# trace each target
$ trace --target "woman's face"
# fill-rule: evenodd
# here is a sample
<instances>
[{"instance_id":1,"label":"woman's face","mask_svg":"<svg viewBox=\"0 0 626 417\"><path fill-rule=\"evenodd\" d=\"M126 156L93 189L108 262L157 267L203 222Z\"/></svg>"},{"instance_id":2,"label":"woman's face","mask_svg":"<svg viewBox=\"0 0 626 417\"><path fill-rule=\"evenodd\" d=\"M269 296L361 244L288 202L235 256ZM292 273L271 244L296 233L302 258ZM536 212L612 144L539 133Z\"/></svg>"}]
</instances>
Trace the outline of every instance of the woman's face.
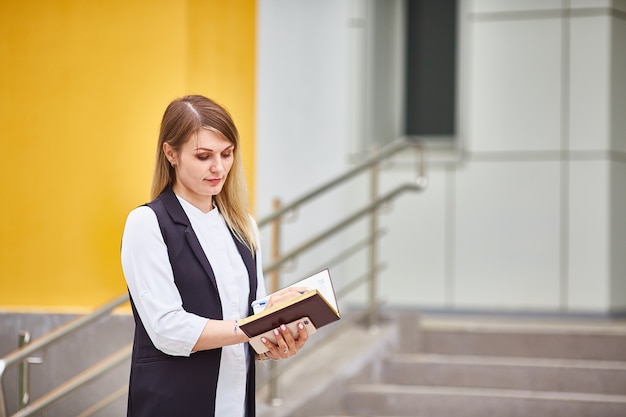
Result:
<instances>
[{"instance_id":1,"label":"woman's face","mask_svg":"<svg viewBox=\"0 0 626 417\"><path fill-rule=\"evenodd\" d=\"M202 128L181 147L180 152L175 152L168 143L164 143L164 152L170 162L174 164L176 172L176 178L173 188L176 194L205 212L209 211L213 208L212 197L220 193L234 161L234 145L215 131Z\"/></svg>"}]
</instances>

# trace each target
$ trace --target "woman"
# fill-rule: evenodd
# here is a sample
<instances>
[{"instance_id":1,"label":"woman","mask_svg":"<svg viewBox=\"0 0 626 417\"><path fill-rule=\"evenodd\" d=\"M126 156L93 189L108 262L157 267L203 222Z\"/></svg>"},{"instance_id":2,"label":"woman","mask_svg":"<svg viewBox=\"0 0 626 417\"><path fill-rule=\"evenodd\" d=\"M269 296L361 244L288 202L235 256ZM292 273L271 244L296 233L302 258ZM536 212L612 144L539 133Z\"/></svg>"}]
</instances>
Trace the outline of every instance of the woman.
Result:
<instances>
[{"instance_id":1,"label":"woman","mask_svg":"<svg viewBox=\"0 0 626 417\"><path fill-rule=\"evenodd\" d=\"M128 216L122 240L122 266L129 290L136 327L131 365L128 405L128 417L255 416L254 360L283 359L297 353L308 339L306 331L302 325L295 336L283 326L275 331L276 345L266 340L269 351L260 357L246 343L248 339L238 327L237 320L251 314L251 302L265 293L256 225L247 212L247 195L239 147L238 132L228 112L210 99L200 96L187 96L170 103L163 116L158 143L151 202L135 209ZM299 295L300 287L281 291L270 298L269 306Z\"/></svg>"}]
</instances>

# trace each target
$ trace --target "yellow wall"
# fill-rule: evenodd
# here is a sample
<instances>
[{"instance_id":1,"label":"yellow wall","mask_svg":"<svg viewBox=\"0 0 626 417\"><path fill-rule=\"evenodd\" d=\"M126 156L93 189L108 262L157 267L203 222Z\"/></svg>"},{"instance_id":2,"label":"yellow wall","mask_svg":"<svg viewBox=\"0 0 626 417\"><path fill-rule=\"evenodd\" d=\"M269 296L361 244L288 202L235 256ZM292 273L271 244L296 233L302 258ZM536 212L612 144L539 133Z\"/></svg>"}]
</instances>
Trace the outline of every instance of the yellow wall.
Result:
<instances>
[{"instance_id":1,"label":"yellow wall","mask_svg":"<svg viewBox=\"0 0 626 417\"><path fill-rule=\"evenodd\" d=\"M251 181L253 173L255 0L219 1L199 1L109 0L105 2L77 0L42 0L14 1L0 0L0 175L3 195L0 212L0 309L42 308L70 309L94 306L105 302L126 291L119 260L119 245L125 218L129 210L148 200L156 139L161 115L170 100L188 93L199 93L212 97L230 109L241 133L247 174Z\"/></svg>"}]
</instances>

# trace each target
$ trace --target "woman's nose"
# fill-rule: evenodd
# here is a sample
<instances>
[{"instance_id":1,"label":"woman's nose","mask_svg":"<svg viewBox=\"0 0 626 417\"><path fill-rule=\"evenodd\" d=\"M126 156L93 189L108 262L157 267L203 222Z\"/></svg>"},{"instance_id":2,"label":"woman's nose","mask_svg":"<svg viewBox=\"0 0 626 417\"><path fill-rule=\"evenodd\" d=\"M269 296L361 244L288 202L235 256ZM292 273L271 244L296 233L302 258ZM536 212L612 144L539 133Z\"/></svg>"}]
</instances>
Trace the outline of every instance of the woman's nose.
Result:
<instances>
[{"instance_id":1,"label":"woman's nose","mask_svg":"<svg viewBox=\"0 0 626 417\"><path fill-rule=\"evenodd\" d=\"M214 173L218 173L222 171L223 166L222 163L221 158L216 158L215 163L211 166L210 170Z\"/></svg>"}]
</instances>

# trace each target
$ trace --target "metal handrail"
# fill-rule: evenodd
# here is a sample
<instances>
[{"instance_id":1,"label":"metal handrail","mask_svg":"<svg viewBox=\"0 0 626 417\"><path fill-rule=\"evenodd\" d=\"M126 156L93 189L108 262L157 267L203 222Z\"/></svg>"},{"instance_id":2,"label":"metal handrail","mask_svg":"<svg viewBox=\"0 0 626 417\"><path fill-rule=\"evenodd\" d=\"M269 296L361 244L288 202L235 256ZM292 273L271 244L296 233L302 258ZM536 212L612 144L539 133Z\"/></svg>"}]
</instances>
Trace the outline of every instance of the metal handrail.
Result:
<instances>
[{"instance_id":1,"label":"metal handrail","mask_svg":"<svg viewBox=\"0 0 626 417\"><path fill-rule=\"evenodd\" d=\"M330 227L283 255L276 261L264 268L264 274L278 269L286 263L292 260L315 245L325 240L358 220L371 213L381 206L387 203L406 191L421 191L423 187L417 184L404 184L392 190L383 196L376 199L376 200Z\"/></svg>"},{"instance_id":2,"label":"metal handrail","mask_svg":"<svg viewBox=\"0 0 626 417\"><path fill-rule=\"evenodd\" d=\"M364 161L338 177L327 182L313 189L299 198L257 221L257 223L260 228L292 211L308 201L351 179L358 174L403 150L410 148L415 148L419 150L423 159L423 146L417 141L401 139L393 142L387 146L379 150L376 154L369 157ZM419 177L424 179L424 162L422 158L420 162L420 170Z\"/></svg>"},{"instance_id":3,"label":"metal handrail","mask_svg":"<svg viewBox=\"0 0 626 417\"><path fill-rule=\"evenodd\" d=\"M287 205L275 210L272 214L260 219L257 223L260 228L269 224L278 222L286 215L310 200L349 180L369 168L373 168L376 176L378 164L382 161L405 149L413 147L419 150L420 154L419 174L414 183L403 184L380 197L376 196L376 188L372 194L372 201L366 206L283 255L274 260L271 264L263 269L264 273L276 273L284 264L358 220L368 215L376 215L377 209L406 191L419 191L425 188L427 183L424 174L424 153L419 142L400 140L391 144L342 175L316 188ZM0 417L8 417L2 382L2 377L7 367L25 360L31 355L79 329L110 313L116 308L129 301L129 293L125 293L87 315L71 321L31 343L9 354L0 360ZM68 394L90 380L106 372L131 356L131 349L129 345L61 385L21 410L11 417L26 417ZM374 229L372 237L379 233ZM376 274L375 270L369 274Z\"/></svg>"},{"instance_id":4,"label":"metal handrail","mask_svg":"<svg viewBox=\"0 0 626 417\"><path fill-rule=\"evenodd\" d=\"M51 332L0 359L0 378L5 367L9 366L25 359L30 355L44 348L57 341L61 338L77 330L107 314L128 301L128 294L125 293L112 301L102 306L90 314L77 318L63 325Z\"/></svg>"},{"instance_id":5,"label":"metal handrail","mask_svg":"<svg viewBox=\"0 0 626 417\"><path fill-rule=\"evenodd\" d=\"M99 376L115 366L121 364L131 355L132 349L132 344L129 344L109 357L74 377L20 410L10 417L25 417L29 416L70 393L81 386Z\"/></svg>"},{"instance_id":6,"label":"metal handrail","mask_svg":"<svg viewBox=\"0 0 626 417\"><path fill-rule=\"evenodd\" d=\"M279 271L283 265L292 260L315 245L327 239L363 217L369 216L369 235L373 237L377 235L378 227L377 215L379 207L407 191L419 191L424 189L428 182L425 176L424 149L418 141L398 140L381 149L375 154L342 175L325 183L287 205L280 208L279 200L274 200L274 212L256 222L260 228L267 225L272 225L271 236L271 264L263 270L270 275L269 292L276 291L279 287ZM284 254L280 253L281 220L287 219L286 215L298 209L301 205L346 182L365 170L370 170L370 204L366 206L324 231L315 235L308 240ZM414 182L399 186L381 197L378 196L378 187L379 167L382 161L408 148L416 148L419 152L418 176ZM368 284L368 321L370 328L375 329L378 324L378 315L377 292L376 286L378 269L376 238L368 246L368 255L367 278L362 281ZM282 403L279 393L279 371L276 363L272 363L270 371L268 399L271 404L277 405Z\"/></svg>"},{"instance_id":7,"label":"metal handrail","mask_svg":"<svg viewBox=\"0 0 626 417\"><path fill-rule=\"evenodd\" d=\"M7 367L16 364L25 360L32 354L58 341L65 336L70 334L82 328L100 318L110 313L116 308L127 302L129 297L127 292L87 315L76 318L32 342L13 352L0 359L0 417L7 417L7 406L4 397L4 392L2 378Z\"/></svg>"}]
</instances>

